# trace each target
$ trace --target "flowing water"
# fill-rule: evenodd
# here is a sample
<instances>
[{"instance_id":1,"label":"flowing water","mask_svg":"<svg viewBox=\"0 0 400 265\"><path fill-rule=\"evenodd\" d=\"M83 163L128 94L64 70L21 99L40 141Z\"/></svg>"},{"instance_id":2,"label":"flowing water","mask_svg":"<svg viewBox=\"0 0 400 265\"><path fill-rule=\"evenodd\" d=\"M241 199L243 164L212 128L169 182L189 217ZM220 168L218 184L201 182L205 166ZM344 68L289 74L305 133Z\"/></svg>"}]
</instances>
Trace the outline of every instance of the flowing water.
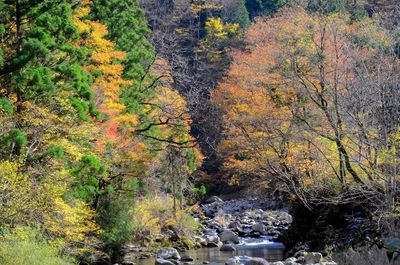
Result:
<instances>
[{"instance_id":1,"label":"flowing water","mask_svg":"<svg viewBox=\"0 0 400 265\"><path fill-rule=\"evenodd\" d=\"M205 248L190 250L181 254L181 256L189 256L194 258L193 264L201 264L206 261L212 264L220 265L221 264L225 264L226 260L232 257L237 256L244 260L248 259L250 257L260 257L272 262L275 261L279 261L283 259L283 254L284 248L283 244L271 241L266 237L264 238L242 238L240 244L235 245L236 251L230 252L225 252L219 251L219 248ZM138 261L137 265L155 265L155 259L153 258L147 259Z\"/></svg>"}]
</instances>

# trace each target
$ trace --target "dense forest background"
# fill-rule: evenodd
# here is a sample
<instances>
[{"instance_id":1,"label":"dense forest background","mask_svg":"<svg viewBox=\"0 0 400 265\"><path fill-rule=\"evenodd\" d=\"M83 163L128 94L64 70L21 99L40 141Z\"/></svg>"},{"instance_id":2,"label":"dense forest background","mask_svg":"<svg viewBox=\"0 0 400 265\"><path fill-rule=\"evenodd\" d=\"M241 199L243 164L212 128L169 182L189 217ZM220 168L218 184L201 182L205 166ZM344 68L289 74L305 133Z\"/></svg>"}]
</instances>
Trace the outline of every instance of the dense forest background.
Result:
<instances>
[{"instance_id":1,"label":"dense forest background","mask_svg":"<svg viewBox=\"0 0 400 265\"><path fill-rule=\"evenodd\" d=\"M0 261L6 264L21 264L30 255L31 264L90 264L99 259L115 259L125 245L132 242L156 246L167 244L152 241L148 235L170 232L177 236L175 244L190 246L193 233L199 226L190 214L194 204L213 192L271 187L285 193L286 198L313 212L332 206L357 206L367 208L374 229L390 236L398 236L399 197L399 105L400 7L398 1L357 0L177 0L1 0L0 8Z\"/></svg>"}]
</instances>

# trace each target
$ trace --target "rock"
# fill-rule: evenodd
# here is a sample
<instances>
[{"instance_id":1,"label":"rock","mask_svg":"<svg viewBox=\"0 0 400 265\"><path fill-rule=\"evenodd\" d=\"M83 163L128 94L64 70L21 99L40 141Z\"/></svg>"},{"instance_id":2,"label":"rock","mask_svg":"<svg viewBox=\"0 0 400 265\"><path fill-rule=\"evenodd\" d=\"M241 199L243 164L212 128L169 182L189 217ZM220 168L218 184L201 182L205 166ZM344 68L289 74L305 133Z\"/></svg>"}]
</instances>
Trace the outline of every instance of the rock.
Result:
<instances>
[{"instance_id":1,"label":"rock","mask_svg":"<svg viewBox=\"0 0 400 265\"><path fill-rule=\"evenodd\" d=\"M162 234L154 234L150 236L153 241L158 242L162 242L165 238L166 237Z\"/></svg>"},{"instance_id":2,"label":"rock","mask_svg":"<svg viewBox=\"0 0 400 265\"><path fill-rule=\"evenodd\" d=\"M222 199L217 196L212 196L206 200L207 205L208 204L215 203L215 202L220 203L224 202Z\"/></svg>"},{"instance_id":3,"label":"rock","mask_svg":"<svg viewBox=\"0 0 400 265\"><path fill-rule=\"evenodd\" d=\"M246 262L245 265L269 265L269 262L262 258L252 258Z\"/></svg>"},{"instance_id":4,"label":"rock","mask_svg":"<svg viewBox=\"0 0 400 265\"><path fill-rule=\"evenodd\" d=\"M200 247L202 246L206 246L207 244L207 240L204 238L200 236L196 236L194 237L195 243L196 244L200 246Z\"/></svg>"},{"instance_id":5,"label":"rock","mask_svg":"<svg viewBox=\"0 0 400 265\"><path fill-rule=\"evenodd\" d=\"M157 258L155 262L155 265L176 265L171 261L159 258Z\"/></svg>"},{"instance_id":6,"label":"rock","mask_svg":"<svg viewBox=\"0 0 400 265\"><path fill-rule=\"evenodd\" d=\"M137 264L135 262L135 255L131 253L129 253L125 255L124 256L122 259L121 265L133 265Z\"/></svg>"},{"instance_id":7,"label":"rock","mask_svg":"<svg viewBox=\"0 0 400 265\"><path fill-rule=\"evenodd\" d=\"M204 235L209 236L216 236L216 232L215 229L205 229L203 232Z\"/></svg>"},{"instance_id":8,"label":"rock","mask_svg":"<svg viewBox=\"0 0 400 265\"><path fill-rule=\"evenodd\" d=\"M94 253L88 257L88 263L95 265L109 265L111 262L111 257L107 254L103 252L99 252L99 251Z\"/></svg>"},{"instance_id":9,"label":"rock","mask_svg":"<svg viewBox=\"0 0 400 265\"><path fill-rule=\"evenodd\" d=\"M225 262L225 265L240 265L241 263L239 257L235 257L237 256L230 258Z\"/></svg>"},{"instance_id":10,"label":"rock","mask_svg":"<svg viewBox=\"0 0 400 265\"><path fill-rule=\"evenodd\" d=\"M313 252L309 253L308 253L304 256L304 260L305 264L311 264L320 263L322 261L322 257L323 258L321 253Z\"/></svg>"},{"instance_id":11,"label":"rock","mask_svg":"<svg viewBox=\"0 0 400 265\"><path fill-rule=\"evenodd\" d=\"M297 263L297 259L293 257L289 257L291 258L286 258L288 259L284 260L284 264L287 265L296 265L300 263Z\"/></svg>"},{"instance_id":12,"label":"rock","mask_svg":"<svg viewBox=\"0 0 400 265\"><path fill-rule=\"evenodd\" d=\"M215 242L211 242L207 244L206 247L212 248L217 247L221 247L222 246L222 242L214 243Z\"/></svg>"},{"instance_id":13,"label":"rock","mask_svg":"<svg viewBox=\"0 0 400 265\"><path fill-rule=\"evenodd\" d=\"M265 225L262 223L257 223L252 226L253 231L258 232L262 234L266 233L265 232Z\"/></svg>"},{"instance_id":14,"label":"rock","mask_svg":"<svg viewBox=\"0 0 400 265\"><path fill-rule=\"evenodd\" d=\"M223 230L219 235L220 240L224 243L230 241L236 244L238 244L240 241L239 236L232 231L230 230Z\"/></svg>"},{"instance_id":15,"label":"rock","mask_svg":"<svg viewBox=\"0 0 400 265\"><path fill-rule=\"evenodd\" d=\"M180 260L183 262L190 262L195 260L190 256L182 256Z\"/></svg>"},{"instance_id":16,"label":"rock","mask_svg":"<svg viewBox=\"0 0 400 265\"><path fill-rule=\"evenodd\" d=\"M206 236L206 240L207 244L212 243L216 243L220 242L220 240L219 236L215 235L211 235L213 236Z\"/></svg>"},{"instance_id":17,"label":"rock","mask_svg":"<svg viewBox=\"0 0 400 265\"><path fill-rule=\"evenodd\" d=\"M285 265L283 262L279 261L277 262L270 263L270 265Z\"/></svg>"},{"instance_id":18,"label":"rock","mask_svg":"<svg viewBox=\"0 0 400 265\"><path fill-rule=\"evenodd\" d=\"M304 256L308 255L308 252L303 250L299 250L301 251L297 251L293 256L293 257L298 258L302 256L304 257Z\"/></svg>"},{"instance_id":19,"label":"rock","mask_svg":"<svg viewBox=\"0 0 400 265\"><path fill-rule=\"evenodd\" d=\"M152 255L148 253L141 253L138 258L138 259L142 259L141 260L150 258Z\"/></svg>"},{"instance_id":20,"label":"rock","mask_svg":"<svg viewBox=\"0 0 400 265\"><path fill-rule=\"evenodd\" d=\"M225 244L220 247L220 251L235 251L236 249L233 245L229 244Z\"/></svg>"},{"instance_id":21,"label":"rock","mask_svg":"<svg viewBox=\"0 0 400 265\"><path fill-rule=\"evenodd\" d=\"M231 222L228 227L229 228L233 230L238 232L242 232L243 231L241 223L237 221L233 222Z\"/></svg>"},{"instance_id":22,"label":"rock","mask_svg":"<svg viewBox=\"0 0 400 265\"><path fill-rule=\"evenodd\" d=\"M157 258L162 259L174 259L179 260L180 258L180 256L177 249L173 248L162 248L157 254Z\"/></svg>"}]
</instances>

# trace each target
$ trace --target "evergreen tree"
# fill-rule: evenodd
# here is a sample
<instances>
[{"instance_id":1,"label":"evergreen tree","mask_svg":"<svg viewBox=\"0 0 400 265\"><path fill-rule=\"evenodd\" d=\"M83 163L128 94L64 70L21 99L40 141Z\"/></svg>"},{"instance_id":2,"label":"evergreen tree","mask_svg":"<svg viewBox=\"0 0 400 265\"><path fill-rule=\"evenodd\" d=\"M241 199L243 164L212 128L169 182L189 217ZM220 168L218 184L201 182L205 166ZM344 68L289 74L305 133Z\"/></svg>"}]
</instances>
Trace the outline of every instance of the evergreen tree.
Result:
<instances>
[{"instance_id":1,"label":"evergreen tree","mask_svg":"<svg viewBox=\"0 0 400 265\"><path fill-rule=\"evenodd\" d=\"M38 0L32 1L24 0L0 1L0 15L2 19L0 29L2 36L0 62L0 81L5 90L0 92L4 96L16 95L17 110L20 110L22 101L35 98L40 101L47 100L59 90L63 89L71 91L70 100L81 115L82 118L86 117L84 113L94 112L93 104L89 102L92 97L89 84L90 79L84 73L78 65L81 60L85 58L84 51L72 45L71 42L76 41L79 36L72 21L71 16L73 10L69 1L61 0L56 1Z\"/></svg>"},{"instance_id":2,"label":"evergreen tree","mask_svg":"<svg viewBox=\"0 0 400 265\"><path fill-rule=\"evenodd\" d=\"M256 16L263 15L269 15L275 13L277 10L288 2L288 0L246 0L246 6L251 19L252 21Z\"/></svg>"},{"instance_id":3,"label":"evergreen tree","mask_svg":"<svg viewBox=\"0 0 400 265\"><path fill-rule=\"evenodd\" d=\"M251 25L250 24L250 19L248 11L246 8L245 4L245 0L228 0L223 3L221 14L223 21L230 23L235 23L239 24L241 28L246 28Z\"/></svg>"}]
</instances>

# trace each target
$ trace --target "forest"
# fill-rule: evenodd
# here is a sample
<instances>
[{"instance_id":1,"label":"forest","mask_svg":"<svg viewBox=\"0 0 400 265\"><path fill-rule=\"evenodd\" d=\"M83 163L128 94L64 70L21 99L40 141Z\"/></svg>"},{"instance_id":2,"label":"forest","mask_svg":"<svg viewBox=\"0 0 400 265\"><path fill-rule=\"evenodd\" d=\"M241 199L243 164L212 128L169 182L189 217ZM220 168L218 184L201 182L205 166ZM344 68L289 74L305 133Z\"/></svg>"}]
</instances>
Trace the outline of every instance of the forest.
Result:
<instances>
[{"instance_id":1,"label":"forest","mask_svg":"<svg viewBox=\"0 0 400 265\"><path fill-rule=\"evenodd\" d=\"M9 265L193 265L197 264L238 265L336 265L400 265L400 2L396 0L0 0L0 264Z\"/></svg>"}]
</instances>

